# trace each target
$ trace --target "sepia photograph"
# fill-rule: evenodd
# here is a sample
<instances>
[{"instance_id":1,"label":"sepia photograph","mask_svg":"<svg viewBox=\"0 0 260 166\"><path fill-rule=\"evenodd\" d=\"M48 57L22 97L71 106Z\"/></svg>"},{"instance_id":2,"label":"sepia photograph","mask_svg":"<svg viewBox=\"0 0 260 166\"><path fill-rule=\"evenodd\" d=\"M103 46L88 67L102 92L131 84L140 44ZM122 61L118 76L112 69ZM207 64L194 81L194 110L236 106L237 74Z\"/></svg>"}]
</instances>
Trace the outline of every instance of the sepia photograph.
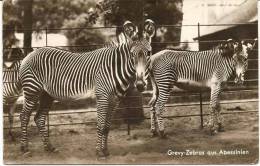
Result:
<instances>
[{"instance_id":1,"label":"sepia photograph","mask_svg":"<svg viewBox=\"0 0 260 166\"><path fill-rule=\"evenodd\" d=\"M141 164L162 165L205 164L210 165L259 164L259 144L258 35L258 0L252 0L4 0L0 3L2 22L2 58L2 112L2 165L66 165L121 164L136 165Z\"/></svg>"}]
</instances>

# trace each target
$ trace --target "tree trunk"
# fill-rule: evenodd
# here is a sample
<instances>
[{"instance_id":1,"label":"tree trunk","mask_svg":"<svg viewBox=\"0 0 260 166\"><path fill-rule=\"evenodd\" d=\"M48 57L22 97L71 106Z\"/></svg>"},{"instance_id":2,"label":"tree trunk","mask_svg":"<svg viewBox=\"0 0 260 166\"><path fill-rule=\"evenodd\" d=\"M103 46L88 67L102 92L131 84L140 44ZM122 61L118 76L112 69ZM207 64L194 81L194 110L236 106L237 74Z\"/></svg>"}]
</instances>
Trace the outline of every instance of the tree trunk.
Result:
<instances>
[{"instance_id":1,"label":"tree trunk","mask_svg":"<svg viewBox=\"0 0 260 166\"><path fill-rule=\"evenodd\" d=\"M32 25L33 15L32 10L33 0L27 0L23 2L24 8L24 16L23 18L24 30L25 28L24 33L24 47L25 55L27 55L31 50L32 34Z\"/></svg>"}]
</instances>

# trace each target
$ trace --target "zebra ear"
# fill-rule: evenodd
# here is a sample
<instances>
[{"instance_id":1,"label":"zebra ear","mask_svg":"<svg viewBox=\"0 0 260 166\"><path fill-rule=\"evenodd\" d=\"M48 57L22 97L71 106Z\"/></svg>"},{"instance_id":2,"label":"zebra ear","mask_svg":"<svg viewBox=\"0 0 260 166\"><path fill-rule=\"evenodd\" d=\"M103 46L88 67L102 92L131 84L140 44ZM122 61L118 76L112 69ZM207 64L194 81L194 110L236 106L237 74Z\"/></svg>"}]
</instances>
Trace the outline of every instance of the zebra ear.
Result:
<instances>
[{"instance_id":1,"label":"zebra ear","mask_svg":"<svg viewBox=\"0 0 260 166\"><path fill-rule=\"evenodd\" d=\"M257 37L256 40L255 38L253 43L249 42L243 44L246 46L246 51L250 51L254 49L253 48L257 45L257 39L258 41Z\"/></svg>"},{"instance_id":2,"label":"zebra ear","mask_svg":"<svg viewBox=\"0 0 260 166\"><path fill-rule=\"evenodd\" d=\"M247 43L247 46L249 50L252 50L257 44L258 39L256 39L258 38L254 39L254 43L253 44L249 43Z\"/></svg>"},{"instance_id":3,"label":"zebra ear","mask_svg":"<svg viewBox=\"0 0 260 166\"><path fill-rule=\"evenodd\" d=\"M133 40L136 35L138 31L138 28L130 21L126 21L123 25L123 30L125 35L129 38Z\"/></svg>"},{"instance_id":4,"label":"zebra ear","mask_svg":"<svg viewBox=\"0 0 260 166\"><path fill-rule=\"evenodd\" d=\"M143 34L144 38L145 38L150 42L151 42L151 38L155 35L155 23L150 19L146 19L144 23L144 27Z\"/></svg>"},{"instance_id":5,"label":"zebra ear","mask_svg":"<svg viewBox=\"0 0 260 166\"><path fill-rule=\"evenodd\" d=\"M220 48L223 52L223 56L233 56L235 50L234 47L234 41L231 39L229 39L220 44Z\"/></svg>"},{"instance_id":6,"label":"zebra ear","mask_svg":"<svg viewBox=\"0 0 260 166\"><path fill-rule=\"evenodd\" d=\"M251 43L247 43L246 45L248 50L252 50L253 49L253 45Z\"/></svg>"},{"instance_id":7,"label":"zebra ear","mask_svg":"<svg viewBox=\"0 0 260 166\"><path fill-rule=\"evenodd\" d=\"M229 39L226 41L225 48L228 49L230 50L228 51L234 51L234 46L235 48L237 44L235 43L234 43L233 39Z\"/></svg>"}]
</instances>

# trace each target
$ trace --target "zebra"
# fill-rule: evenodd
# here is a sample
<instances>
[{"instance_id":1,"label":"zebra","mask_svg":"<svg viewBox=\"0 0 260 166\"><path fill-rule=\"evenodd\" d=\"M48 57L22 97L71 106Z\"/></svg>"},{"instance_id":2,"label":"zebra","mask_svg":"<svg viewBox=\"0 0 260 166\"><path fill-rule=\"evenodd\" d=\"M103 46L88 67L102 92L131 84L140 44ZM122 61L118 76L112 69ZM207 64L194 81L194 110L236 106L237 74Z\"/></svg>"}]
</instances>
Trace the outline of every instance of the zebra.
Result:
<instances>
[{"instance_id":1,"label":"zebra","mask_svg":"<svg viewBox=\"0 0 260 166\"><path fill-rule=\"evenodd\" d=\"M130 27L125 27L124 32L121 32L115 37L111 39L109 39L109 41L104 43L103 47L109 47L118 46L123 44L129 42L129 38L127 38L126 33L128 33L132 36L131 39L132 40L136 40L136 39L138 35L138 27L136 26L128 26ZM129 21L125 21L124 25L131 24L133 24ZM149 19L147 19L146 22L149 22ZM146 38L149 39L149 38L150 37ZM152 21L151 23L153 23Z\"/></svg>"},{"instance_id":2,"label":"zebra","mask_svg":"<svg viewBox=\"0 0 260 166\"><path fill-rule=\"evenodd\" d=\"M130 21L124 24L123 29L128 41L117 46L106 47L89 52L83 53L74 53L51 47L44 47L36 50L26 56L22 62L19 73L19 78L22 85L24 100L23 109L20 114L21 126L21 150L25 156L31 154L28 147L27 128L31 113L35 108L39 100L39 108L34 118L36 124L43 139L43 143L45 151L56 152L57 150L50 142L45 126L46 116L54 99L59 100L73 100L81 98L86 98L90 94L95 93L97 102L97 142L96 151L97 157L102 159L107 157L109 153L107 146L107 142L111 118L111 112L115 104L116 97L123 97L131 82L133 82L137 89L142 92L147 86L146 74L149 66L151 48L149 38L153 37L153 33L144 29L141 37L133 41L135 33L131 29L136 26ZM152 23L145 20L144 26Z\"/></svg>"},{"instance_id":3,"label":"zebra","mask_svg":"<svg viewBox=\"0 0 260 166\"><path fill-rule=\"evenodd\" d=\"M17 58L23 56L23 53L21 49L17 48L13 48L9 53L7 56L7 61L3 63L3 104L4 106L8 105L12 105L11 106L8 111L9 127L9 135L14 142L15 138L12 131L13 127L14 111L15 113L16 107L16 103L19 97L20 94L21 96L21 90L22 88L18 77L19 69L21 64L21 60L17 60L9 62L14 56Z\"/></svg>"},{"instance_id":4,"label":"zebra","mask_svg":"<svg viewBox=\"0 0 260 166\"><path fill-rule=\"evenodd\" d=\"M230 39L212 49L204 51L191 51L163 50L151 56L151 60L150 73L153 90L153 95L149 103L152 108L150 113L151 121L151 128L152 136L156 136L158 135L163 138L166 138L164 123L162 116L165 106L170 94L170 89L174 86L187 90L197 88L207 87L211 89L211 97L210 104L211 108L209 121L208 123L210 134L215 134L219 131L224 131L222 122L224 122L220 114L220 108L219 99L223 83L234 74L236 75L235 82L238 83L243 83L244 79L244 75L247 69L248 61L247 59L249 51L254 47L256 42L254 44L246 43L243 41L235 41Z\"/></svg>"}]
</instances>

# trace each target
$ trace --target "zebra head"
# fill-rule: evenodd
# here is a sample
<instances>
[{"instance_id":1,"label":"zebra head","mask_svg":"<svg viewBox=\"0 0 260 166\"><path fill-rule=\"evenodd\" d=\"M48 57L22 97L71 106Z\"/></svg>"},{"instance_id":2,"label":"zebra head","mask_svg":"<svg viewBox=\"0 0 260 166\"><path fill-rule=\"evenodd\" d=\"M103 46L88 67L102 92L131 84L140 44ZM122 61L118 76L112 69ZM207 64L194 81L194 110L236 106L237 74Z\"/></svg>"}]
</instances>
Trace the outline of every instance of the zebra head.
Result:
<instances>
[{"instance_id":1,"label":"zebra head","mask_svg":"<svg viewBox=\"0 0 260 166\"><path fill-rule=\"evenodd\" d=\"M147 82L147 72L150 62L150 53L152 48L151 48L150 44L147 40L143 39L141 40L135 41L132 45L130 51L132 55L132 63L134 67L136 74L135 82L134 84L138 91L142 92L146 88Z\"/></svg>"},{"instance_id":2,"label":"zebra head","mask_svg":"<svg viewBox=\"0 0 260 166\"><path fill-rule=\"evenodd\" d=\"M237 44L235 49L235 53L233 57L235 62L235 68L236 74L235 83L242 84L243 84L244 80L244 75L247 69L248 65L248 53L253 49L256 44L257 39L255 39L254 43L250 43L242 41Z\"/></svg>"},{"instance_id":3,"label":"zebra head","mask_svg":"<svg viewBox=\"0 0 260 166\"><path fill-rule=\"evenodd\" d=\"M244 75L247 69L248 65L248 54L250 50L252 50L256 43L257 39L255 39L254 43L249 43L244 41L240 41L238 42L231 39L229 39L228 41L227 39L227 43L225 46L232 52L232 56L234 64L235 78L235 83L242 84L243 84L244 80Z\"/></svg>"},{"instance_id":4,"label":"zebra head","mask_svg":"<svg viewBox=\"0 0 260 166\"><path fill-rule=\"evenodd\" d=\"M152 48L151 47L151 38L154 36L155 32L155 26L153 21L149 19L147 19L144 23L143 33L141 35L143 36L138 36L138 27L129 21L124 22L124 33L125 35L128 39L128 41L132 41L130 48L132 63L136 73L135 82L134 84L138 91L143 92L146 87L147 83L147 79L149 72L148 72L150 64L150 57Z\"/></svg>"}]
</instances>

